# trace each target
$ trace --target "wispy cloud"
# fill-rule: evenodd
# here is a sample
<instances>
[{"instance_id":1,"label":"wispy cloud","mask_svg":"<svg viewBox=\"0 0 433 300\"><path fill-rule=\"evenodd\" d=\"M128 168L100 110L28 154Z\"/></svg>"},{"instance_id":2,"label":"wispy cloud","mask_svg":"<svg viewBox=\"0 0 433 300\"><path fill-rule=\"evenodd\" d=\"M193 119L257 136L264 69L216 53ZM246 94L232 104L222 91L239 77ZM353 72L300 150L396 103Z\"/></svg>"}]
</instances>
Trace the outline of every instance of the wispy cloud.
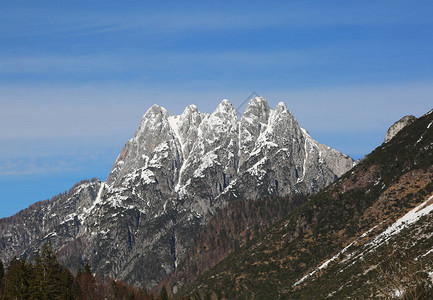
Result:
<instances>
[{"instance_id":1,"label":"wispy cloud","mask_svg":"<svg viewBox=\"0 0 433 300\"><path fill-rule=\"evenodd\" d=\"M74 173L91 174L88 176L107 176L113 162L122 148L124 141L122 137L104 138L96 136L91 138L74 138L68 137L60 138L30 139L17 137L13 139L0 139L0 176L15 176L30 175L69 174Z\"/></svg>"},{"instance_id":2,"label":"wispy cloud","mask_svg":"<svg viewBox=\"0 0 433 300\"><path fill-rule=\"evenodd\" d=\"M320 87L290 91L271 92L271 98L285 99L288 106L307 129L316 131L337 133L343 131L375 131L380 130L384 134L390 125L405 115L412 114L418 117L429 111L432 107L431 96L433 92L433 82L429 81L411 82L344 86L328 87Z\"/></svg>"},{"instance_id":3,"label":"wispy cloud","mask_svg":"<svg viewBox=\"0 0 433 300\"><path fill-rule=\"evenodd\" d=\"M243 89L211 90L191 90L181 87L168 91L137 86L132 86L110 88L103 84L81 89L75 87L53 88L28 87L24 90L11 87L0 87L1 100L0 121L0 128L8 128L0 131L0 139L31 138L85 138L102 137L106 139L120 139L119 143L122 144L133 135L141 117L149 107L156 103L166 107L171 114L180 114L187 105L195 103L201 111L212 112L222 98L228 98L235 105L240 104L252 90ZM284 100L305 129L332 132L341 131L344 123L344 130L363 130L368 131L383 130L405 114L421 115L431 109L431 96L433 92L433 84L430 80L419 82L400 82L381 84L317 87L281 88L277 90L272 87L264 87L255 90L268 99L272 107Z\"/></svg>"},{"instance_id":4,"label":"wispy cloud","mask_svg":"<svg viewBox=\"0 0 433 300\"><path fill-rule=\"evenodd\" d=\"M133 9L129 6L115 6L104 3L100 5L90 5L84 2L79 7L80 13L73 13L78 9L72 5L61 5L53 2L49 10L31 3L27 6L21 5L18 10L15 6L15 14L10 14L6 8L0 15L3 20L14 23L14 26L5 26L0 29L0 36L11 37L57 34L78 35L91 35L107 33L123 32L147 34L161 34L169 32L253 29L268 27L310 28L312 27L390 24L420 24L432 22L427 10L421 10L422 5L409 5L403 1L372 1L354 2L350 4L338 2L333 3L312 1L283 1L264 6L256 1L245 3L222 2L218 5L204 4L199 2L187 3L170 3L170 5L157 7L149 4L136 4ZM418 18L412 18L413 14L418 14ZM423 5L430 5L426 1Z\"/></svg>"},{"instance_id":5,"label":"wispy cloud","mask_svg":"<svg viewBox=\"0 0 433 300\"><path fill-rule=\"evenodd\" d=\"M169 70L177 70L181 68L187 73L193 65L199 65L203 68L210 67L248 67L252 68L263 67L270 67L283 64L293 67L315 64L323 64L327 61L319 61L313 58L317 56L317 50L301 49L303 50L261 52L253 51L239 51L203 52L191 51L187 53L176 53L170 52L146 54L140 53L132 53L128 56L117 54L107 54L101 53L89 55L52 55L0 56L0 76L15 74L40 75L49 74L54 75L75 73L84 76L88 74L98 74L102 77L106 76L106 72L116 73L118 77L119 72L137 72L144 74L157 71L159 73ZM324 49L322 54L328 52Z\"/></svg>"},{"instance_id":6,"label":"wispy cloud","mask_svg":"<svg viewBox=\"0 0 433 300\"><path fill-rule=\"evenodd\" d=\"M46 174L50 174L60 172L67 172L83 170L85 169L85 165L77 165L66 160L53 157L48 158L30 158L0 159L0 176L20 176L25 175Z\"/></svg>"},{"instance_id":7,"label":"wispy cloud","mask_svg":"<svg viewBox=\"0 0 433 300\"><path fill-rule=\"evenodd\" d=\"M143 63L145 60L138 57L126 59L115 55L108 56L103 54L96 55L62 55L46 55L24 56L0 56L0 74L30 74L34 75L51 74L56 75L60 74L77 73L83 74L90 73L130 71L138 68L137 63Z\"/></svg>"}]
</instances>

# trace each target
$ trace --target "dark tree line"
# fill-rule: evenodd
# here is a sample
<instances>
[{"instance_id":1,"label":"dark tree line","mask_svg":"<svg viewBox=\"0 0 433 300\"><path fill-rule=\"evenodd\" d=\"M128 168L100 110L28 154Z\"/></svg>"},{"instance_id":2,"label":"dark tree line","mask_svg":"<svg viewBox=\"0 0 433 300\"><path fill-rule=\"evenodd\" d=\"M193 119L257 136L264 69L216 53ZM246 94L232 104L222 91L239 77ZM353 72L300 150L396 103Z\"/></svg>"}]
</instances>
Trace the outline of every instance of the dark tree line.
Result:
<instances>
[{"instance_id":1,"label":"dark tree line","mask_svg":"<svg viewBox=\"0 0 433 300\"><path fill-rule=\"evenodd\" d=\"M168 299L166 292L159 295L154 295L149 293L144 289L138 289L127 284L121 281L117 281L110 278L102 278L92 274L90 265L88 263L78 271L76 277L67 269L62 266L56 259L56 255L52 248L51 244L45 244L36 256L35 260L32 264L21 258L14 258L6 269L0 259L0 299L4 300L15 299L79 299L88 300L111 299L127 300Z\"/></svg>"},{"instance_id":2,"label":"dark tree line","mask_svg":"<svg viewBox=\"0 0 433 300\"><path fill-rule=\"evenodd\" d=\"M268 196L252 200L235 200L231 202L225 207L219 210L200 231L196 241L192 246L185 258L180 264L176 271L170 275L162 282L168 286L172 286L177 282L182 282L191 283L208 270L229 255L263 232L273 224L307 201L307 196L300 194L294 194L286 197L274 196ZM158 291L158 287L154 290Z\"/></svg>"}]
</instances>

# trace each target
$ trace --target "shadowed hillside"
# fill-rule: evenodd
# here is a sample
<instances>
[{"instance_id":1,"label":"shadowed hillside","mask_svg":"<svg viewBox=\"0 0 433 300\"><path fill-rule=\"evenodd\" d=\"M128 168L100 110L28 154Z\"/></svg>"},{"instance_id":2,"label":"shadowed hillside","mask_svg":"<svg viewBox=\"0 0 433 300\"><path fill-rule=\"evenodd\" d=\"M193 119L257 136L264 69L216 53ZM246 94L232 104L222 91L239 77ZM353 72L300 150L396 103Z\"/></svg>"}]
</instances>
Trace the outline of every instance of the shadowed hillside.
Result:
<instances>
[{"instance_id":1,"label":"shadowed hillside","mask_svg":"<svg viewBox=\"0 0 433 300\"><path fill-rule=\"evenodd\" d=\"M415 260L414 255L425 255L424 265L430 264L432 244L430 227L421 225L430 217L428 207L432 201L427 201L433 192L433 114L430 112L400 131L391 141L378 147L352 170L341 177L338 181L317 194L310 197L307 203L273 225L270 229L230 255L193 283L182 290L180 294L186 295L198 292L204 294L212 292L229 299L274 299L280 297L286 298L319 299L329 296L338 299L349 297L361 298L386 295L377 288L384 280L379 271L369 272L385 268L390 246L394 243L403 253L410 246L419 249L401 262L397 251L391 251L395 264L403 265ZM424 211L425 215L415 220L415 225L396 232L388 230L385 238L378 235L415 207L412 216ZM363 251L364 244L368 255L351 262L351 268L341 269L345 262ZM430 267L425 267L419 271L427 271ZM410 244L409 236L416 245ZM370 268L373 266L383 266L380 268Z\"/></svg>"}]
</instances>

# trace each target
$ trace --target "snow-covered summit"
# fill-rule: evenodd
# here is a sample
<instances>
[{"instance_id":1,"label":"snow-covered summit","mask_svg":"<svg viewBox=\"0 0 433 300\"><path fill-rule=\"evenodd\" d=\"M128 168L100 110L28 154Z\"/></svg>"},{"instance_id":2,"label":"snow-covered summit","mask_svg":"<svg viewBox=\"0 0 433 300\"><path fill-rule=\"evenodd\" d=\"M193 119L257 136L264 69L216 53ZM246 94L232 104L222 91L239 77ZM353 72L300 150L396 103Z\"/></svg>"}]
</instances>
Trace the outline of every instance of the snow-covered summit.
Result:
<instances>
[{"instance_id":1,"label":"snow-covered summit","mask_svg":"<svg viewBox=\"0 0 433 300\"><path fill-rule=\"evenodd\" d=\"M122 260L116 265L105 265L103 260L95 262L96 267L121 278L127 274L129 269L137 267L144 262L152 263L150 253L162 253L158 259L161 265L155 266L161 277L173 270L178 259L182 258L195 233L216 210L234 199L256 198L263 195L276 194L281 195L316 192L330 183L353 166L353 160L333 149L318 143L301 127L283 101L272 110L264 97L251 99L240 119L232 103L224 99L211 114L200 112L195 105L190 105L179 115L170 116L165 108L154 105L145 113L133 138L128 141L117 158L103 188L99 193L97 202L83 219L82 231L84 235L89 232L108 232L115 233L104 247L105 253L116 253L122 250ZM153 278L154 274L140 273L147 278ZM94 247L99 248L99 240L95 238Z\"/></svg>"},{"instance_id":2,"label":"snow-covered summit","mask_svg":"<svg viewBox=\"0 0 433 300\"><path fill-rule=\"evenodd\" d=\"M251 167L263 174L268 172L269 178L263 181L263 176L247 179L253 181L247 185L257 187L257 178L261 178L259 183L266 186L265 191L271 193L288 194L294 192L314 192L328 184L353 166L353 160L335 150L314 141L306 130L302 129L284 102L280 102L274 110L270 108L266 99L262 97L251 98L240 120L233 105L225 98L211 114L200 113L195 105L188 106L181 115L169 116L167 110L155 104L145 113L133 138L126 145L117 159L107 180L107 185L128 187L130 182L152 185L175 198L203 198L216 199L237 177L244 178L248 174L257 174L251 171ZM155 181L140 177L136 170L141 170L140 175L144 169L149 169L155 177ZM277 189L274 182L279 182ZM246 195L248 188L244 188Z\"/></svg>"}]
</instances>

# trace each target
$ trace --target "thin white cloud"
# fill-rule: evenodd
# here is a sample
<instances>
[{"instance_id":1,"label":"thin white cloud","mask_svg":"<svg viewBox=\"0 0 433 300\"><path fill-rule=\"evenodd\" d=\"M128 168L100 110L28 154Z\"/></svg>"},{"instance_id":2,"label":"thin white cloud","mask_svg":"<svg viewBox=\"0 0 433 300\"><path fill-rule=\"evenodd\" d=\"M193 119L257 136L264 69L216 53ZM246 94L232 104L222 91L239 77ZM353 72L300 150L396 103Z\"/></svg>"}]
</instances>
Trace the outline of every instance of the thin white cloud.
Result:
<instances>
[{"instance_id":1,"label":"thin white cloud","mask_svg":"<svg viewBox=\"0 0 433 300\"><path fill-rule=\"evenodd\" d=\"M295 115L307 129L328 132L355 131L364 131L364 132L381 130L385 133L389 126L405 115L412 114L418 117L432 109L433 82L429 81L422 82L410 82L338 87L312 88L295 91L288 91L272 92L271 97L284 99Z\"/></svg>"},{"instance_id":2,"label":"thin white cloud","mask_svg":"<svg viewBox=\"0 0 433 300\"><path fill-rule=\"evenodd\" d=\"M30 159L26 158L16 159L18 158L10 159L0 159L0 176L18 176L27 175L44 174L48 174L60 172L67 172L83 170L85 169L85 165L79 165L60 159L52 158L47 159L36 158Z\"/></svg>"},{"instance_id":3,"label":"thin white cloud","mask_svg":"<svg viewBox=\"0 0 433 300\"><path fill-rule=\"evenodd\" d=\"M53 34L74 35L91 35L105 33L127 32L144 35L149 34L160 34L176 32L196 32L214 30L227 30L256 29L269 27L310 28L329 26L402 24L403 25L432 23L428 10L422 10L423 4L411 5L403 1L374 1L352 2L351 4L311 2L303 1L286 1L270 5L262 6L249 2L242 5L226 5L206 7L196 4L189 5L185 4L169 9L162 10L162 6L155 9L149 9L142 7L127 6L121 7L117 10L110 10L103 7L95 7L87 9L80 6L80 13L73 13L75 9L52 6L49 11L35 7L17 7L14 14L4 10L0 17L5 22L14 23L14 26L4 26L0 28L0 37L15 37L49 35ZM424 5L429 5L427 1Z\"/></svg>"},{"instance_id":4,"label":"thin white cloud","mask_svg":"<svg viewBox=\"0 0 433 300\"><path fill-rule=\"evenodd\" d=\"M96 81L100 79L107 81L106 77L111 74L113 80L124 82L119 74L124 73L133 77L125 81L136 81L142 79L163 77L158 80L165 84L170 83L170 72L189 74L192 78L188 81L201 80L200 70L206 70L209 75L215 70L235 72L242 70L249 70L257 72L274 68L283 68L287 71L294 70L311 66L316 68L333 65L342 61L340 54L349 52L353 45L340 44L336 47L307 48L288 50L268 50L258 51L254 49L250 50L196 51L173 52L168 49L158 52L154 50L150 53L133 51L127 55L113 53L109 54L103 53L96 53L89 55L0 55L0 76L21 75L34 76L40 80L42 75L52 77L55 81L59 81L58 75L63 75L67 78L72 75L79 76L76 80L80 81L80 77L91 76L92 80ZM216 78L220 81L225 78ZM139 76L138 80L135 76Z\"/></svg>"},{"instance_id":5,"label":"thin white cloud","mask_svg":"<svg viewBox=\"0 0 433 300\"><path fill-rule=\"evenodd\" d=\"M67 74L71 72L83 74L90 73L97 73L110 72L129 71L137 68L137 63L144 62L138 56L132 59L127 59L114 55L108 56L103 54L97 55L87 55L61 56L57 55L43 56L0 56L0 74L60 74Z\"/></svg>"},{"instance_id":6,"label":"thin white cloud","mask_svg":"<svg viewBox=\"0 0 433 300\"><path fill-rule=\"evenodd\" d=\"M136 119L134 123L138 123L139 117L130 106L127 110L121 107L99 107L90 105L82 106L72 106L74 104L54 106L40 106L36 104L30 104L25 107L13 105L8 105L1 110L0 115L0 128L6 128L0 132L0 138L4 139L17 137L24 138L50 138L73 137L85 137L111 134L115 135L129 127L131 114Z\"/></svg>"},{"instance_id":7,"label":"thin white cloud","mask_svg":"<svg viewBox=\"0 0 433 300\"><path fill-rule=\"evenodd\" d=\"M76 87L62 88L35 88L28 87L25 91L13 88L0 87L0 139L15 138L52 138L105 136L105 137L122 135L130 138L137 127L141 117L150 106L157 103L166 108L172 114L180 114L186 106L195 103L201 111L212 112L222 98L228 98L235 106L240 105L251 90L243 92L238 90L216 91L188 91L184 89L174 89L170 91L163 91L137 87L110 88L103 85L81 89ZM433 92L433 82L426 81L417 83L396 83L390 84L319 88L310 87L297 90L284 90L264 89L256 91L268 99L271 105L275 106L279 101L285 101L303 127L309 130L319 130L328 132L349 131L367 131L384 130L396 120L406 114L420 115L431 109L431 96Z\"/></svg>"},{"instance_id":8,"label":"thin white cloud","mask_svg":"<svg viewBox=\"0 0 433 300\"><path fill-rule=\"evenodd\" d=\"M99 54L85 55L45 55L23 56L6 55L0 56L0 74L14 74L25 73L29 74L56 73L80 72L84 74L88 72L92 73L110 71L114 72L139 70L143 71L147 68L154 69L158 69L176 68L176 66L182 66L186 67L194 63L202 65L216 65L222 63L252 66L272 66L276 64L287 63L291 65L306 65L326 63L321 60L315 60L314 57L321 53L322 57L331 51L328 49L315 50L307 49L298 49L300 50L282 51L265 51L261 52L253 51L248 51L190 52L182 53L166 51L147 55L143 52L137 53L132 53L128 56L113 54L108 55L103 53Z\"/></svg>"}]
</instances>

